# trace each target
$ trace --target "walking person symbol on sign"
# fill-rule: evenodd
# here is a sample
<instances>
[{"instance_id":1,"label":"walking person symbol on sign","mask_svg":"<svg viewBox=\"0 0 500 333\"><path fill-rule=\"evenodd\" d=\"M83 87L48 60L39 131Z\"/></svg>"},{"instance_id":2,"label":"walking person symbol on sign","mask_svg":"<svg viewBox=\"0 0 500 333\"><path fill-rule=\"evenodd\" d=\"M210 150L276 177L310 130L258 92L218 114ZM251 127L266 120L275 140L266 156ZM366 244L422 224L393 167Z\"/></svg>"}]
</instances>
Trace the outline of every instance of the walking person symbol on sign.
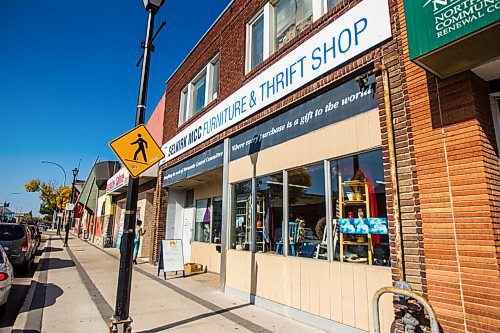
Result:
<instances>
[{"instance_id":1,"label":"walking person symbol on sign","mask_svg":"<svg viewBox=\"0 0 500 333\"><path fill-rule=\"evenodd\" d=\"M138 146L137 150L135 151L133 160L136 161L137 161L137 157L139 153L140 152L141 152L145 163L146 161L147 163L146 150L144 150L148 148L148 144L146 140L143 139L141 134L137 134L138 138L137 140L131 143L131 145L133 145L137 144Z\"/></svg>"},{"instance_id":2,"label":"walking person symbol on sign","mask_svg":"<svg viewBox=\"0 0 500 333\"><path fill-rule=\"evenodd\" d=\"M152 167L165 157L163 152L144 125L140 125L136 127L110 142L110 146L133 178L137 177L151 167Z\"/></svg>"}]
</instances>

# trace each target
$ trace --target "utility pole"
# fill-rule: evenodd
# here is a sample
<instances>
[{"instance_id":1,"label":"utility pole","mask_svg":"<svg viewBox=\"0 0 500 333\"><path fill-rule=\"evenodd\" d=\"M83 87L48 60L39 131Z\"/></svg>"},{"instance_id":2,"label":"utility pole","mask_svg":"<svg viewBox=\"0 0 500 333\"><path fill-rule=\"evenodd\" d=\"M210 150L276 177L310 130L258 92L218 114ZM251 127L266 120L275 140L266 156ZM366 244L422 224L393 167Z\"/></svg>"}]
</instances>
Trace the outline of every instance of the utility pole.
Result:
<instances>
[{"instance_id":1,"label":"utility pole","mask_svg":"<svg viewBox=\"0 0 500 333\"><path fill-rule=\"evenodd\" d=\"M137 204L139 188L139 178L134 178L130 177L127 190L127 198L125 211L124 230L121 238L119 274L118 281L115 312L109 327L109 332L113 333L118 332L118 326L123 326L123 332L129 333L132 332L131 324L132 320L129 315L131 280L132 282L134 235L135 237L136 218ZM145 42L141 43L144 51L137 106L135 126L144 124L150 63L150 58L154 48L152 44L153 38L154 20L156 15L164 0L143 0L145 8L148 13L148 18Z\"/></svg>"}]
</instances>

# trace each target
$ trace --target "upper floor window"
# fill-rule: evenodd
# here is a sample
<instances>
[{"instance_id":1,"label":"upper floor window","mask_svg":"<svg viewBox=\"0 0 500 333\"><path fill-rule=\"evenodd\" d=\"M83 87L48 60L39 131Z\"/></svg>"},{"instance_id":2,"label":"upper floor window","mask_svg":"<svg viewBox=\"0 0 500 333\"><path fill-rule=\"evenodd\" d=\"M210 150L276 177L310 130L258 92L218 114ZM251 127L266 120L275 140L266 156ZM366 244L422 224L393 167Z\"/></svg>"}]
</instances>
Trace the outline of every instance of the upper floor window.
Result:
<instances>
[{"instance_id":1,"label":"upper floor window","mask_svg":"<svg viewBox=\"0 0 500 333\"><path fill-rule=\"evenodd\" d=\"M195 115L210 102L217 98L219 85L219 69L220 65L219 56L217 55L205 66L181 92L180 100L179 125L181 125Z\"/></svg>"},{"instance_id":2,"label":"upper floor window","mask_svg":"<svg viewBox=\"0 0 500 333\"><path fill-rule=\"evenodd\" d=\"M336 5L342 1L343 0L327 0L327 9L329 10L336 6Z\"/></svg>"},{"instance_id":3,"label":"upper floor window","mask_svg":"<svg viewBox=\"0 0 500 333\"><path fill-rule=\"evenodd\" d=\"M290 41L299 33L309 26L326 12L329 5L340 2L337 0L269 0L264 6L247 24L246 43L246 71L247 73L264 61L275 51L279 49Z\"/></svg>"},{"instance_id":4,"label":"upper floor window","mask_svg":"<svg viewBox=\"0 0 500 333\"><path fill-rule=\"evenodd\" d=\"M275 6L275 23L276 27L275 40L276 49L280 48L296 36L300 32L312 24L313 20L313 0L280 0Z\"/></svg>"}]
</instances>

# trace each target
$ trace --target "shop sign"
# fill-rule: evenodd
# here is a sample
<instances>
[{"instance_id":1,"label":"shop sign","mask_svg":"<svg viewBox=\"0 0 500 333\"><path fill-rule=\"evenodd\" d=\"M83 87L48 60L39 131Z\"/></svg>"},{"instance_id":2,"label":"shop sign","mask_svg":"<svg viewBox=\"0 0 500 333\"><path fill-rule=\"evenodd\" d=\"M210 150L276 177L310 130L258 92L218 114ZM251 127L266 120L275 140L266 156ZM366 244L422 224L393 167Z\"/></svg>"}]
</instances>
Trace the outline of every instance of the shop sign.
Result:
<instances>
[{"instance_id":1,"label":"shop sign","mask_svg":"<svg viewBox=\"0 0 500 333\"><path fill-rule=\"evenodd\" d=\"M297 106L261 124L247 130L231 138L230 159L234 160L297 137L318 129L373 109L377 107L376 89L373 75L362 89L355 80L349 81Z\"/></svg>"},{"instance_id":2,"label":"shop sign","mask_svg":"<svg viewBox=\"0 0 500 333\"><path fill-rule=\"evenodd\" d=\"M122 187L127 185L129 180L129 173L126 168L122 168L114 175L109 179L108 178L106 189L106 194L112 193Z\"/></svg>"},{"instance_id":3,"label":"shop sign","mask_svg":"<svg viewBox=\"0 0 500 333\"><path fill-rule=\"evenodd\" d=\"M357 56L391 37L391 29L388 0L364 0L346 13L324 28L217 105L163 145L162 149L166 156L159 164L163 164L187 151L237 123L288 95L306 84Z\"/></svg>"},{"instance_id":4,"label":"shop sign","mask_svg":"<svg viewBox=\"0 0 500 333\"><path fill-rule=\"evenodd\" d=\"M222 143L206 150L201 153L170 168L165 170L163 174L163 186L167 186L202 173L220 166L223 164L223 145Z\"/></svg>"},{"instance_id":5,"label":"shop sign","mask_svg":"<svg viewBox=\"0 0 500 333\"><path fill-rule=\"evenodd\" d=\"M410 58L413 60L420 57L445 45L460 39L489 25L500 20L500 0L404 0L410 52Z\"/></svg>"}]
</instances>

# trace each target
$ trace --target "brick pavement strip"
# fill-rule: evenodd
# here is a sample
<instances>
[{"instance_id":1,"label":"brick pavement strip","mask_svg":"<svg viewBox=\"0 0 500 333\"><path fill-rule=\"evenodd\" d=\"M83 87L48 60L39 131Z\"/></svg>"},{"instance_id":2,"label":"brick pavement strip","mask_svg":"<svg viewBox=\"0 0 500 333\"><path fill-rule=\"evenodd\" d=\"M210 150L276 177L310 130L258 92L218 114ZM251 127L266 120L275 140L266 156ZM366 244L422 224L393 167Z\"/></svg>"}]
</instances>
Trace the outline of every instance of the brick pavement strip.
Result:
<instances>
[{"instance_id":1,"label":"brick pavement strip","mask_svg":"<svg viewBox=\"0 0 500 333\"><path fill-rule=\"evenodd\" d=\"M105 332L114 308L110 305L115 304L119 254L117 249L102 249L76 238L70 239L70 248L63 249L61 240L51 236L50 241L53 250L44 254L42 263L34 279L36 283L40 283L42 287L32 287L27 297L24 312L19 315L15 328L19 330L29 330L43 332L85 332L90 331ZM184 279L173 277L166 281L156 276L156 267L145 263L134 266L134 274L132 284L131 306L130 310L134 320L133 325L134 332L203 332L214 330L221 332L238 330L238 332L323 332L320 330L227 296L218 290L195 280L210 280L211 276L206 274Z\"/></svg>"}]
</instances>

